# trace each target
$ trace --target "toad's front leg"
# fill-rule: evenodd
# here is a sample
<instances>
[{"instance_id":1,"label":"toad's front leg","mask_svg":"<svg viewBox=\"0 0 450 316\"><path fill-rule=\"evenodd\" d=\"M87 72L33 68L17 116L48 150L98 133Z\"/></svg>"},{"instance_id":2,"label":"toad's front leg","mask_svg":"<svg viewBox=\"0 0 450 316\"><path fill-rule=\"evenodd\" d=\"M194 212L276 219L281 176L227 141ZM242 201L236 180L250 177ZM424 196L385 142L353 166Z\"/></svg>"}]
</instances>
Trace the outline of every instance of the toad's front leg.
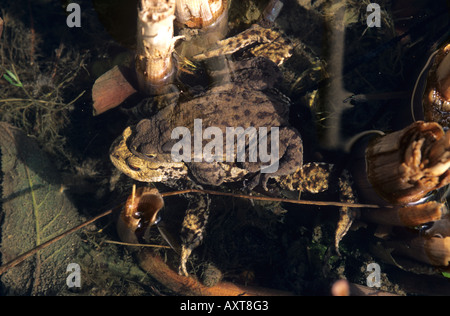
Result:
<instances>
[{"instance_id":1,"label":"toad's front leg","mask_svg":"<svg viewBox=\"0 0 450 316\"><path fill-rule=\"evenodd\" d=\"M255 47L251 51L254 56L264 56L279 65L283 64L284 61L292 56L293 50L292 44L287 40L277 31L254 24L248 29L232 37L219 41L216 48L211 49L204 53L194 56L194 61L200 61L219 56L230 55L240 50L250 46L256 43L263 44Z\"/></svg>"}]
</instances>

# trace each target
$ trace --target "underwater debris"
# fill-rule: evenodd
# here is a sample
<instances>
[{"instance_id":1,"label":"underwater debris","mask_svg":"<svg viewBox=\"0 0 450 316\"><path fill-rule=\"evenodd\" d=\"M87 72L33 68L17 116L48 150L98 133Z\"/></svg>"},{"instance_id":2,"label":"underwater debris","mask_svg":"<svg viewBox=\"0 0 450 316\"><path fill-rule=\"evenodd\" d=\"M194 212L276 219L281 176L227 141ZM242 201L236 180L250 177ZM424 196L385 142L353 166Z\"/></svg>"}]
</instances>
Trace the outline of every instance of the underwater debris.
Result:
<instances>
[{"instance_id":1,"label":"underwater debris","mask_svg":"<svg viewBox=\"0 0 450 316\"><path fill-rule=\"evenodd\" d=\"M122 241L133 243L138 243L144 236L148 227L155 224L158 218L158 213L164 205L163 199L156 188L138 188L137 191L135 185L133 188L132 193L127 200L117 224L117 231Z\"/></svg>"},{"instance_id":2,"label":"underwater debris","mask_svg":"<svg viewBox=\"0 0 450 316\"><path fill-rule=\"evenodd\" d=\"M176 73L177 65L173 58L174 46L179 37L174 37L174 27L173 22L175 18L175 0L166 1L150 0L141 0L138 12L136 71L139 89L143 93L150 95L159 94L163 93L167 87L167 84L171 83Z\"/></svg>"},{"instance_id":3,"label":"underwater debris","mask_svg":"<svg viewBox=\"0 0 450 316\"><path fill-rule=\"evenodd\" d=\"M228 5L227 0L176 0L176 22L181 25L185 25L190 28L196 28L200 29L208 27L216 23L222 16L228 9Z\"/></svg>"},{"instance_id":4,"label":"underwater debris","mask_svg":"<svg viewBox=\"0 0 450 316\"><path fill-rule=\"evenodd\" d=\"M137 93L137 89L130 83L133 79L126 79L133 75L132 73L128 68L117 66L115 66L97 79L94 84L92 89L93 109L93 115L99 115L123 103L128 98Z\"/></svg>"},{"instance_id":5,"label":"underwater debris","mask_svg":"<svg viewBox=\"0 0 450 316\"><path fill-rule=\"evenodd\" d=\"M448 271L450 268L450 237L446 237L442 238L438 237L432 237L430 238L422 236L411 236L409 238L398 240L393 240L386 242L386 247L392 249L393 249L393 254L399 254L419 261L431 266L443 268Z\"/></svg>"},{"instance_id":6,"label":"underwater debris","mask_svg":"<svg viewBox=\"0 0 450 316\"><path fill-rule=\"evenodd\" d=\"M59 176L48 157L40 150L38 144L21 130L6 123L1 122L0 127L0 140L2 175L2 208L1 241L0 252L2 265L8 263L18 256L42 244L67 229L81 222L80 215L66 194L59 192L61 184ZM4 294L11 295L57 295L65 284L66 267L71 263L77 261L77 250L82 242L78 234L74 234L42 250L16 267L10 269L1 275L0 280Z\"/></svg>"},{"instance_id":7,"label":"underwater debris","mask_svg":"<svg viewBox=\"0 0 450 316\"><path fill-rule=\"evenodd\" d=\"M376 211L366 210L361 210L361 219L369 223L374 223L382 227L375 232L375 236L383 240L382 245L388 263L394 262L396 266L408 270L395 261L400 260L414 260L414 264L407 263L415 269L419 262L427 265L437 269L448 268L450 260L450 246L449 241L450 231L448 207L445 200L448 193L447 187L450 181L450 132L444 132L442 126L435 122L418 121L399 131L376 137L369 141L367 146L361 146L365 151L364 166L357 164L353 171L360 195L366 202L376 203L387 206Z\"/></svg>"},{"instance_id":8,"label":"underwater debris","mask_svg":"<svg viewBox=\"0 0 450 316\"><path fill-rule=\"evenodd\" d=\"M377 193L386 200L394 204L405 204L418 201L431 191L436 190L450 183L450 132L445 133L441 126L437 123L428 123L419 121L402 130L380 137L374 140L369 144L366 155L367 165L367 173L369 180Z\"/></svg>"},{"instance_id":9,"label":"underwater debris","mask_svg":"<svg viewBox=\"0 0 450 316\"><path fill-rule=\"evenodd\" d=\"M292 296L293 293L279 290L260 287L241 285L230 282L222 281L211 287L206 286L192 277L180 276L165 263L158 254L146 251L138 254L139 261L142 268L147 271L159 282L171 290L179 295L200 296Z\"/></svg>"},{"instance_id":10,"label":"underwater debris","mask_svg":"<svg viewBox=\"0 0 450 316\"><path fill-rule=\"evenodd\" d=\"M174 46L176 41L183 37L174 37L175 1L142 0L139 4L137 28L137 49L135 59L135 67L116 66L99 77L95 82L92 89L93 107L94 115L99 115L119 105L129 97L139 92L145 95L159 95L167 92L177 73L178 65L174 55Z\"/></svg>"},{"instance_id":11,"label":"underwater debris","mask_svg":"<svg viewBox=\"0 0 450 316\"><path fill-rule=\"evenodd\" d=\"M152 250L147 249L143 249L136 254L142 268L148 272L154 278L169 289L181 295L232 296L249 295L254 296L271 295L269 296L288 295L292 295L292 293L283 291L259 287L253 287L222 281L210 287L203 285L202 283L190 276L183 276L178 274L165 263L157 253ZM137 189L133 188L133 192L129 197L125 206L122 211L117 223L118 231L122 240L126 242L137 243L140 238L144 235L144 231L155 222L157 214L164 204L162 197L157 189L141 188Z\"/></svg>"}]
</instances>

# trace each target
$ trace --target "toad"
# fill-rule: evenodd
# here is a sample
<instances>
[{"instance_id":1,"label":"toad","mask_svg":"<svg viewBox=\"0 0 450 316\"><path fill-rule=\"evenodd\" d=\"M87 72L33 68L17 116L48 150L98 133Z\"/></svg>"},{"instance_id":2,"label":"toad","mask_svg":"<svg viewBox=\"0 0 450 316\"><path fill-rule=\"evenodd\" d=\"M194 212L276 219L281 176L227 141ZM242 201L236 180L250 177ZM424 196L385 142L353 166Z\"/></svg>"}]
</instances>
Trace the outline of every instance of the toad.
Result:
<instances>
[{"instance_id":1,"label":"toad","mask_svg":"<svg viewBox=\"0 0 450 316\"><path fill-rule=\"evenodd\" d=\"M260 182L264 187L269 178L292 173L302 164L302 141L298 132L288 125L288 100L279 94L271 93L270 88L273 82L259 82L268 77L272 81L280 76L277 68L268 60L260 57L232 66L233 75L230 82L213 87L205 93L185 102L176 102L167 106L150 119L143 119L136 125L127 128L119 139L112 145L111 158L116 166L130 177L146 182L158 182L187 176L187 169L198 183L217 186L225 182L231 182L242 180L248 175L261 176ZM253 145L260 145L258 149L263 150L261 144L253 144L254 139L272 149L277 147L278 154L271 152L271 163L278 163L278 168L274 168L272 173L257 174L266 163L260 161L261 153L256 160L248 148ZM179 147L178 131L187 130L192 137L192 153L183 152L181 156L189 158L182 161L175 161L173 151ZM213 142L217 145L223 142L222 151L220 146L215 146L215 152L210 154L216 158L210 162L197 158L197 145L201 145L201 153L205 155L206 147ZM216 137L222 132L227 142L215 139L209 141L204 138L211 138L211 128L214 128L212 135ZM250 159L236 161L238 153ZM124 155L122 147L126 145L129 156ZM263 130L268 132L255 135L251 132ZM219 151L228 157L217 157ZM230 140L230 134L238 138ZM273 137L274 130L278 137ZM238 148L245 143L245 148ZM230 147L235 150L230 153ZM277 155L278 161L273 161ZM201 131L197 128L200 124ZM238 130L245 132L240 134Z\"/></svg>"},{"instance_id":2,"label":"toad","mask_svg":"<svg viewBox=\"0 0 450 316\"><path fill-rule=\"evenodd\" d=\"M217 186L227 182L246 181L251 189L260 183L265 189L268 179L294 173L303 163L303 149L302 140L298 131L290 126L288 120L289 104L287 98L271 89L276 80L282 77L275 63L261 57L231 64L232 75L229 81L213 87L208 91L184 102L174 102L165 107L151 118L141 120L137 125L128 127L118 139L111 146L110 157L114 165L125 174L136 180L144 182L161 182L178 179L190 179L199 184ZM232 128L240 128L243 134L236 133L232 140L237 142L232 151L224 149L220 155L219 145L214 148L215 159L211 161L200 160L195 155L196 147L190 153L193 160L175 161L173 153L175 146L179 140L173 138L173 132L178 128L189 130L195 147L196 139L194 122L200 119L205 133L211 128L228 136ZM189 212L184 221L181 234L182 244L181 251L182 261L180 267L181 273L186 275L186 261L193 249L200 244L208 215L206 203L201 203L201 211ZM269 161L272 165L276 162L276 168L269 168L267 160L262 162L261 155L252 155L252 146L255 140L277 150L275 157L277 161ZM251 134L251 130L262 130L271 132L259 133L259 138ZM204 138L201 140L202 148L206 148L211 142ZM256 157L256 159L239 160L239 153L248 158Z\"/></svg>"}]
</instances>

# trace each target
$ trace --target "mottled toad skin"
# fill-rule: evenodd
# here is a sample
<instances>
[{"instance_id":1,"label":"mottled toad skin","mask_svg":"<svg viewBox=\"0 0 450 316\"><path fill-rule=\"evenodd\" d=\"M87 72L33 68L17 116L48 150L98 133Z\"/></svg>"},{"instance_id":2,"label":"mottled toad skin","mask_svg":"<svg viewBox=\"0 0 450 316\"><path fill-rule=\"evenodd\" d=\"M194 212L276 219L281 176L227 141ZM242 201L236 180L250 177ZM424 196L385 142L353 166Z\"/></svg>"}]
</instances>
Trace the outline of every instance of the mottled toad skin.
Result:
<instances>
[{"instance_id":1,"label":"mottled toad skin","mask_svg":"<svg viewBox=\"0 0 450 316\"><path fill-rule=\"evenodd\" d=\"M256 45L249 51L255 56L263 56L269 59L279 66L283 64L285 60L289 59L293 53L293 45L279 32L270 28L266 28L254 23L249 29L248 29L232 37L219 41L216 47L213 48L204 53L194 56L194 60L199 61L214 57L228 55L234 53L252 45Z\"/></svg>"},{"instance_id":2,"label":"mottled toad skin","mask_svg":"<svg viewBox=\"0 0 450 316\"><path fill-rule=\"evenodd\" d=\"M171 139L172 131L178 126L188 127L193 136L194 119L202 119L203 131L208 127L220 127L225 138L227 127L241 127L245 129L249 127L267 127L268 132L273 127L279 127L279 168L275 173L261 174L260 182L264 186L269 178L294 173L303 163L303 150L302 141L298 131L288 125L288 111L289 105L284 98L270 92L250 88L250 83L254 88L256 83L249 80L240 81L235 77L231 82L214 87L204 94L189 101L170 105L151 118L142 120L136 125L127 128L111 147L110 157L115 166L124 173L134 179L145 182L159 182L188 176L187 169L193 175L197 183L217 186L225 182L233 182L242 180L253 175L259 178L261 166L269 163L251 162L240 163L218 162L208 163L204 162L174 163L171 157L171 150L174 144L179 141ZM238 67L241 74L246 72L252 65L246 67ZM257 87L266 88L263 84ZM210 141L204 141L204 145Z\"/></svg>"}]
</instances>

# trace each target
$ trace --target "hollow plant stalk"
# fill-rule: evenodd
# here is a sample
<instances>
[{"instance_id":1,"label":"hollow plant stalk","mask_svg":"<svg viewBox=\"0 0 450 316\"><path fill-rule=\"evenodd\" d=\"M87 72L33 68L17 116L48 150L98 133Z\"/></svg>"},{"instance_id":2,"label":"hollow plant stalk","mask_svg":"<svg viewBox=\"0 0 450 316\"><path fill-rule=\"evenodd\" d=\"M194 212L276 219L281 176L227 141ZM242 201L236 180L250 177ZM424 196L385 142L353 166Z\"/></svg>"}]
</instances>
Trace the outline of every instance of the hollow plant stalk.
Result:
<instances>
[{"instance_id":1,"label":"hollow plant stalk","mask_svg":"<svg viewBox=\"0 0 450 316\"><path fill-rule=\"evenodd\" d=\"M446 133L438 123L428 123L419 121L402 130L377 138L370 143L366 151L367 174L370 182L377 193L387 201L394 204L406 204L418 201L430 192L440 188L450 183L450 130Z\"/></svg>"},{"instance_id":2,"label":"hollow plant stalk","mask_svg":"<svg viewBox=\"0 0 450 316\"><path fill-rule=\"evenodd\" d=\"M141 92L151 95L156 94L163 93L164 88L172 81L175 73L176 67L173 54L175 42L180 38L174 36L175 4L175 0L141 0L138 9L137 45L136 66L136 70L139 88Z\"/></svg>"}]
</instances>

